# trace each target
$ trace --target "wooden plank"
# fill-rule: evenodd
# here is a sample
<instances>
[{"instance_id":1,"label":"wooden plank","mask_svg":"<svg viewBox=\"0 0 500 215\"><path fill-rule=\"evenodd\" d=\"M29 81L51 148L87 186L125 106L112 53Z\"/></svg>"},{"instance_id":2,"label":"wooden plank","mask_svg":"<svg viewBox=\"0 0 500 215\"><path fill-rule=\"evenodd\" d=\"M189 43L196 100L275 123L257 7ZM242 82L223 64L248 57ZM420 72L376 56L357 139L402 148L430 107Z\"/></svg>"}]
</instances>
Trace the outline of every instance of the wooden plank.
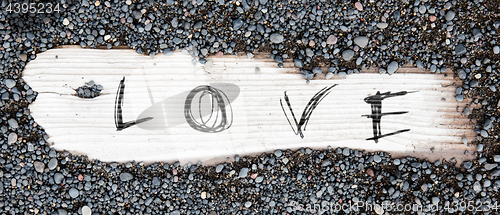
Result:
<instances>
[{"instance_id":1,"label":"wooden plank","mask_svg":"<svg viewBox=\"0 0 500 215\"><path fill-rule=\"evenodd\" d=\"M472 153L464 154L465 149L472 152L475 147L462 144L462 138L474 139L476 135L469 120L461 113L468 101L459 102L455 101L455 88L458 84L450 74L431 74L417 68L405 68L390 76L377 74L371 69L342 78L322 79L320 75L307 85L295 67L278 68L274 61L258 57L253 59L240 56L211 57L212 67L199 64L194 66L190 56L177 52L170 56L159 55L154 57L139 55L129 49L107 50L66 47L44 52L26 66L23 77L38 94L36 101L30 105L31 114L49 135L54 148L83 154L105 161L128 161L132 160L148 162L163 161L170 162L178 160L182 163L202 161L206 164L222 161L236 154L249 155L281 149L344 147L374 151L380 150L401 156L409 155L432 160L455 157L459 161L471 159ZM193 89L204 84L217 88L226 96L225 104L227 120L232 112L232 123L230 127L219 132L205 132L195 128L187 122L185 114L186 98ZM312 112L302 138L293 132L285 114L292 120L290 110L285 101L285 90L298 121L312 97L326 87L331 87ZM391 97L382 100L382 113L399 112L408 112L381 116L380 135L402 132L378 139L376 143L368 138L374 137L373 118L371 105L363 100L370 96L376 96L377 90L381 93L391 92ZM150 117L154 119L118 131L115 122L117 92L124 77L123 120L128 121ZM92 80L104 87L100 96L92 99L77 98L75 89ZM204 117L209 116L210 97L203 97L200 109L196 100L188 102L197 117L196 107L201 110ZM200 118L193 116L194 122L201 122ZM256 73L256 67L260 67L260 73ZM407 92L399 96L395 92Z\"/></svg>"}]
</instances>

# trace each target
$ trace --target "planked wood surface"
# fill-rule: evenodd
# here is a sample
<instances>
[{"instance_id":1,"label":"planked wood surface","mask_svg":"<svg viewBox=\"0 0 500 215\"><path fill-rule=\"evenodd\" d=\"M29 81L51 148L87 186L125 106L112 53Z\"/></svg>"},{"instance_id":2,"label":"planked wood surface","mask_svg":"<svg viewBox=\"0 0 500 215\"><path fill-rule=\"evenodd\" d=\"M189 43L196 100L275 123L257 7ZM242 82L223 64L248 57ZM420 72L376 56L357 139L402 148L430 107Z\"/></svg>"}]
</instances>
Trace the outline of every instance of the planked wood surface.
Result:
<instances>
[{"instance_id":1,"label":"planked wood surface","mask_svg":"<svg viewBox=\"0 0 500 215\"><path fill-rule=\"evenodd\" d=\"M122 162L131 160L149 162L161 161L170 162L178 160L182 163L201 161L208 165L223 161L234 155L253 155L280 149L343 147L373 151L383 150L397 156L409 155L432 160L455 157L459 162L471 159L475 147L463 144L461 138L475 139L474 127L462 112L468 101L456 102L455 89L459 84L453 77L451 70L446 74L431 74L417 68L400 68L395 75L380 75L373 69L365 70L361 73L324 80L324 74L319 75L307 85L297 69L286 62L285 68L278 68L274 61L261 57L250 59L244 56L209 57L213 64L210 68L200 64L193 65L191 56L176 51L170 56L159 55L151 57L136 54L133 50L123 49L102 50L98 49L83 49L71 46L58 49L52 49L38 55L36 60L29 63L24 71L23 78L38 94L36 101L30 105L30 111L37 123L46 129L54 148L87 155L93 159ZM209 85L220 83L230 83L239 87L239 94L231 103L233 122L230 128L218 133L206 133L195 130L186 123L183 111L186 93L201 85ZM371 107L363 99L378 92L417 91L406 95L383 99L382 112L409 111L405 114L384 116L381 121L381 134L388 133L403 129L411 129L409 131L379 139L378 143L366 139L373 136L372 120L361 115L371 114ZM335 84L330 94L325 97L312 113L303 138L294 134L280 104L286 90L295 115L299 118L311 98L323 88ZM115 127L114 112L117 89L124 76L125 90L123 104L123 121L137 120L149 107L158 107L154 120L119 131ZM101 95L93 99L77 98L75 90L91 80L103 86ZM255 72L256 67L260 67L260 74ZM472 153L465 154L465 149Z\"/></svg>"}]
</instances>

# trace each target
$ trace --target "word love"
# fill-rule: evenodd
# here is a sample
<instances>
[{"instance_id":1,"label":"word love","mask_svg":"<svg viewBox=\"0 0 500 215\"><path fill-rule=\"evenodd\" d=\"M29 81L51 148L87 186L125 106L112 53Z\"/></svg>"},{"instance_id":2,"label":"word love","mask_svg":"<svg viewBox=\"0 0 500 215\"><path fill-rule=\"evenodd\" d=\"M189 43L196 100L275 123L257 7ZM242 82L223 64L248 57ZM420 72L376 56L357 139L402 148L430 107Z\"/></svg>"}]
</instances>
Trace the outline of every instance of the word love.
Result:
<instances>
[{"instance_id":1,"label":"word love","mask_svg":"<svg viewBox=\"0 0 500 215\"><path fill-rule=\"evenodd\" d=\"M203 85L191 90L185 99L184 116L187 123L195 130L208 133L215 132L220 132L229 128L232 123L232 113L230 101L224 92L214 87ZM299 122L296 118L290 103L290 99L284 91L284 98L291 114L295 127L291 124L290 120L283 106L282 98L280 104L286 118L294 133L304 139L303 131L305 131L307 124L314 110L319 104L331 91L338 84L335 84L329 87L325 87L312 97L303 112ZM367 103L371 104L372 115L361 115L373 119L373 131L374 137L366 139L373 140L378 144L378 139L388 136L404 132L410 131L410 129L406 129L381 135L380 125L382 116L386 115L407 113L407 111L385 113L381 113L382 103L383 99L396 96L406 95L408 92L404 91L393 93L388 92L381 94L378 90L376 95L367 97L363 100ZM119 85L115 101L115 125L118 132L131 126L152 120L155 117L147 117L123 123L122 107L125 85L125 77L124 76ZM205 100L209 109L208 114L202 114L202 104L204 100L204 96L210 96ZM198 101L197 119L194 117L192 107L193 100ZM228 122L226 109L230 110L230 119ZM235 84L236 89L240 90ZM208 116L208 119L202 119ZM198 99L194 99L197 95Z\"/></svg>"}]
</instances>

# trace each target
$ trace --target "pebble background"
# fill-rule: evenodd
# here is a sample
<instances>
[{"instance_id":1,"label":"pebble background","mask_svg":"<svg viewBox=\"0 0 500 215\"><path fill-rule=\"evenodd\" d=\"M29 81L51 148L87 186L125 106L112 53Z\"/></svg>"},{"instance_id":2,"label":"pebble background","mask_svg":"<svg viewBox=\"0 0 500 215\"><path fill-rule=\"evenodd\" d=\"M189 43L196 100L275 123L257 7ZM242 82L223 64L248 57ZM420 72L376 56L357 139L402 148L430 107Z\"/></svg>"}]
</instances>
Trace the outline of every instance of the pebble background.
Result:
<instances>
[{"instance_id":1,"label":"pebble background","mask_svg":"<svg viewBox=\"0 0 500 215\"><path fill-rule=\"evenodd\" d=\"M287 1L255 0L214 0L118 1L60 0L60 13L44 14L11 14L5 10L10 1L3 0L0 18L0 72L0 131L0 214L298 214L302 214L287 205L294 201L304 204L319 204L323 202L381 204L385 202L424 205L439 204L439 212L445 212L446 204L458 201L475 207L448 207L464 214L499 214L494 208L486 208L486 204L497 205L500 182L498 125L500 104L498 92L500 65L499 58L500 4L499 0L443 1L414 0L360 1L291 0ZM401 65L410 64L439 74L450 68L464 84L456 90L458 102L471 97L473 105L479 104L479 108L467 107L462 111L476 123L477 140L463 140L464 144L478 144L477 159L455 167L454 160L430 162L413 158L393 159L384 152L370 153L347 149L280 151L255 157L236 157L235 161L210 167L193 164L182 166L178 164L106 163L51 149L46 141L47 135L30 115L28 105L34 101L37 95L21 78L24 65L36 58L36 54L57 46L71 44L93 48L102 47L128 46L140 54L153 55L184 49L197 59L194 63L206 63L205 57L209 55L219 56L241 52L252 58L256 52L269 52L280 67L284 61L293 61L305 79L311 79L322 71L315 67L329 66L327 77L335 75L343 77L367 67L380 67L380 73L394 74ZM368 211L363 209L355 213L366 214L383 214L382 210Z\"/></svg>"}]
</instances>

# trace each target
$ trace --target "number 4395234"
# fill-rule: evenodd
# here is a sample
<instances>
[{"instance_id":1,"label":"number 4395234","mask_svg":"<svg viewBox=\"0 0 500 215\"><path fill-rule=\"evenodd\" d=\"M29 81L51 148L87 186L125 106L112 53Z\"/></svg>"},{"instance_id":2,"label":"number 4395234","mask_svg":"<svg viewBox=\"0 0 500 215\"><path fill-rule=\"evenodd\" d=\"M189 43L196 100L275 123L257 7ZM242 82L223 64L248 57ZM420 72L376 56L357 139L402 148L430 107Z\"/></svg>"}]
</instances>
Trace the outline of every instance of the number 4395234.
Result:
<instances>
[{"instance_id":1,"label":"number 4395234","mask_svg":"<svg viewBox=\"0 0 500 215\"><path fill-rule=\"evenodd\" d=\"M34 13L32 14L53 13L60 12L60 8L59 3L54 4L50 3L10 3L6 6L5 10L10 13Z\"/></svg>"}]
</instances>

